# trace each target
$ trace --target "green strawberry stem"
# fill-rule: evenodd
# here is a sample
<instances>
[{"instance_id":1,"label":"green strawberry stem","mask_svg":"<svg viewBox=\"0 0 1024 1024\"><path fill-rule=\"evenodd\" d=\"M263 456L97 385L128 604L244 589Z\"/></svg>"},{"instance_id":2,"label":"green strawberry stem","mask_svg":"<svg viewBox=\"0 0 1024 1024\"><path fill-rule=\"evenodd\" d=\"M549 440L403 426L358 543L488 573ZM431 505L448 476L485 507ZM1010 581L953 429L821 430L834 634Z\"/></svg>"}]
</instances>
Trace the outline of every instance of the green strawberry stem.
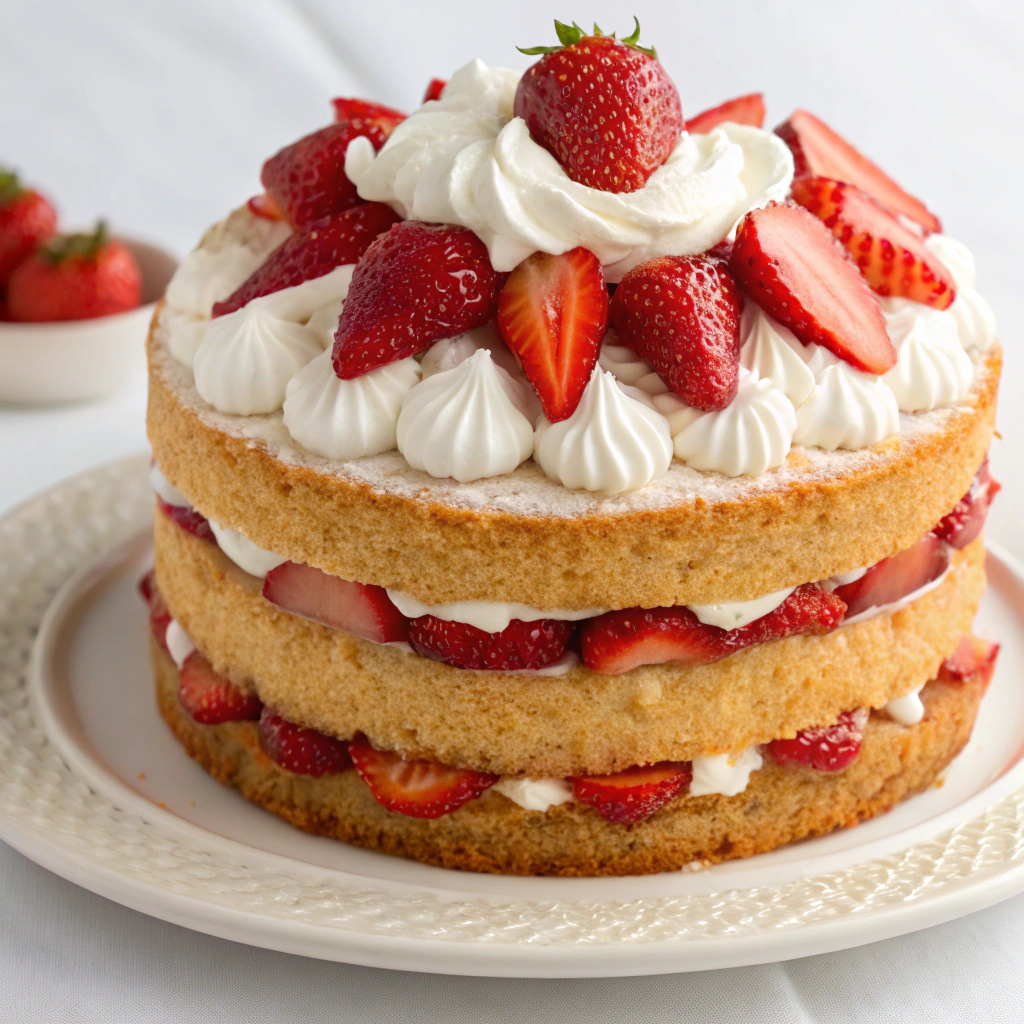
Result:
<instances>
[{"instance_id":1,"label":"green strawberry stem","mask_svg":"<svg viewBox=\"0 0 1024 1024\"><path fill-rule=\"evenodd\" d=\"M95 260L109 242L107 223L101 219L92 233L83 233L59 236L40 251L40 255L49 263L57 265L69 259Z\"/></svg>"},{"instance_id":2,"label":"green strawberry stem","mask_svg":"<svg viewBox=\"0 0 1024 1024\"><path fill-rule=\"evenodd\" d=\"M0 205L6 205L19 197L25 190L14 170L0 165Z\"/></svg>"},{"instance_id":3,"label":"green strawberry stem","mask_svg":"<svg viewBox=\"0 0 1024 1024\"><path fill-rule=\"evenodd\" d=\"M520 52L527 55L537 55L554 53L566 47L579 43L588 34L574 21L570 26L555 19L554 23L556 34L561 45L557 46L540 46L527 48L517 47ZM629 36L622 38L620 42L647 55L653 59L657 59L657 54L654 47L645 48L639 45L640 27L638 18L634 15L634 30ZM595 22L591 36L600 37L606 35ZM617 38L613 32L611 38Z\"/></svg>"}]
</instances>

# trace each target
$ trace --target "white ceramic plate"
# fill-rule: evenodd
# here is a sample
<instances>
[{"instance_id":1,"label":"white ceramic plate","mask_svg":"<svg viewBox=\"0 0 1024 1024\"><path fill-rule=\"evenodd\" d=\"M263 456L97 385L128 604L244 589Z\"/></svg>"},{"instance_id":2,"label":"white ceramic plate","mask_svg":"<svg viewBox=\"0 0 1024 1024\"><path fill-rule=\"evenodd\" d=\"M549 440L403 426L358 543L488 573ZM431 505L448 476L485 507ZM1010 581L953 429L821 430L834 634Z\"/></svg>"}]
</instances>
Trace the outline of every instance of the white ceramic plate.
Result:
<instances>
[{"instance_id":1,"label":"white ceramic plate","mask_svg":"<svg viewBox=\"0 0 1024 1024\"><path fill-rule=\"evenodd\" d=\"M979 615L979 629L1003 642L1003 655L968 749L947 772L942 785L855 829L707 870L620 879L518 879L450 872L376 854L299 832L213 781L185 755L155 712L146 646L146 614L134 588L150 554L144 530L152 512L144 457L89 472L46 493L0 522L0 837L39 863L95 892L163 919L242 942L345 962L442 973L550 977L664 973L772 961L854 946L942 922L1024 890L1024 707L1016 668L1024 651L1024 577L1003 553L989 555L992 586Z\"/></svg>"}]
</instances>

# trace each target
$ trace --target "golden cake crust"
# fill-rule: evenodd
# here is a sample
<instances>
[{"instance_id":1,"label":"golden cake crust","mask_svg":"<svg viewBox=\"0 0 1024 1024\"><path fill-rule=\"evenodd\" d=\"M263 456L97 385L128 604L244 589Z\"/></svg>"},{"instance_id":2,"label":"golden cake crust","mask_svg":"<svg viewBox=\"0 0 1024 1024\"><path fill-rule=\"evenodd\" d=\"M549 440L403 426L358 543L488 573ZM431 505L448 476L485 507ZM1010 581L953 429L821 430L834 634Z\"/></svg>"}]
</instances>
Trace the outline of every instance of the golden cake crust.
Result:
<instances>
[{"instance_id":1,"label":"golden cake crust","mask_svg":"<svg viewBox=\"0 0 1024 1024\"><path fill-rule=\"evenodd\" d=\"M200 512L267 549L347 579L398 589L430 604L469 599L516 602L543 609L650 607L741 600L877 562L914 542L948 512L965 493L988 448L993 427L1002 351L995 344L979 367L979 380L965 404L949 412L939 429L882 441L840 473L821 473L801 448L789 453L785 478L772 471L741 501L709 501L699 497L667 507L622 511L610 500L581 515L522 515L394 492L348 477L276 457L261 440L222 429L185 398L158 330L159 310L149 340L150 378L147 434L162 471ZM518 473L540 473L527 462Z\"/></svg>"},{"instance_id":2,"label":"golden cake crust","mask_svg":"<svg viewBox=\"0 0 1024 1024\"><path fill-rule=\"evenodd\" d=\"M293 774L276 766L261 750L256 723L243 722L214 726L197 725L183 710L177 695L179 673L155 641L151 645L160 713L193 758L221 782L237 787L243 796L305 830L378 851L444 867L502 874L584 876L641 874L673 870L693 861L715 862L757 854L805 837L819 835L869 819L931 785L968 740L985 687L977 678L954 686L932 681L921 694L926 710L924 721L908 729L876 714L868 723L861 752L851 766L838 773L824 773L796 765L779 766L767 759L744 792L731 798L717 795L677 799L647 820L629 828L608 822L585 804L565 804L543 812L526 811L493 790L436 821L416 819L389 812L375 802L355 770L316 779Z\"/></svg>"},{"instance_id":3,"label":"golden cake crust","mask_svg":"<svg viewBox=\"0 0 1024 1024\"><path fill-rule=\"evenodd\" d=\"M713 665L648 665L619 676L599 675L579 666L558 677L467 671L357 638L278 610L260 596L259 582L230 562L216 546L191 536L157 511L155 525L157 578L168 607L216 670L290 719L344 739L361 730L378 746L449 764L506 774L557 776L611 772L635 764L733 751L835 720L842 711L858 706L879 707L928 681L969 628L985 584L983 540L953 554L953 569L941 585L906 608L817 637L799 636L750 648Z\"/></svg>"}]
</instances>

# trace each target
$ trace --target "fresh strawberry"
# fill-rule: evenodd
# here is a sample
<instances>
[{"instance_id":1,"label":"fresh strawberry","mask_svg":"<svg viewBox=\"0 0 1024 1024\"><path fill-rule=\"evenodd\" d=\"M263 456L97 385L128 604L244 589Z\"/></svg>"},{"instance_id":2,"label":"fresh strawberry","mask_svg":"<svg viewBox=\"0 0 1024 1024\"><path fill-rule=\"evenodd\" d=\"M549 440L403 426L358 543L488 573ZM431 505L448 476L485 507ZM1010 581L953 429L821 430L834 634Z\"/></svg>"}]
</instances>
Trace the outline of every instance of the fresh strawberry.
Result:
<instances>
[{"instance_id":1,"label":"fresh strawberry","mask_svg":"<svg viewBox=\"0 0 1024 1024\"><path fill-rule=\"evenodd\" d=\"M286 562L269 572L264 582L262 593L265 599L285 611L377 643L404 641L407 636L407 621L391 601L383 587L347 581L305 564Z\"/></svg>"},{"instance_id":2,"label":"fresh strawberry","mask_svg":"<svg viewBox=\"0 0 1024 1024\"><path fill-rule=\"evenodd\" d=\"M537 252L516 267L503 287L498 304L497 325L503 340L516 355L539 398L548 421L555 422L568 418L576 409L594 369L607 324L609 301L601 264L591 251L578 247L558 256Z\"/></svg>"},{"instance_id":3,"label":"fresh strawberry","mask_svg":"<svg viewBox=\"0 0 1024 1024\"><path fill-rule=\"evenodd\" d=\"M10 322L12 319L4 297L0 293L0 322Z\"/></svg>"},{"instance_id":4,"label":"fresh strawberry","mask_svg":"<svg viewBox=\"0 0 1024 1024\"><path fill-rule=\"evenodd\" d=\"M250 198L246 203L252 215L269 220L279 220L284 219L284 212L273 197L268 192L263 192Z\"/></svg>"},{"instance_id":5,"label":"fresh strawberry","mask_svg":"<svg viewBox=\"0 0 1024 1024\"><path fill-rule=\"evenodd\" d=\"M323 734L313 729L301 727L288 721L264 705L259 716L259 736L263 750L278 766L293 773L318 778L326 774L338 774L351 767L352 761L349 755L349 743Z\"/></svg>"},{"instance_id":6,"label":"fresh strawberry","mask_svg":"<svg viewBox=\"0 0 1024 1024\"><path fill-rule=\"evenodd\" d=\"M867 283L822 222L797 205L772 203L762 209L749 212L740 223L729 266L747 295L806 344L821 344L856 368L874 374L884 374L896 364L896 356L879 303Z\"/></svg>"},{"instance_id":7,"label":"fresh strawberry","mask_svg":"<svg viewBox=\"0 0 1024 1024\"><path fill-rule=\"evenodd\" d=\"M856 185L892 212L902 214L931 232L941 231L941 223L921 202L906 192L876 165L861 154L815 116L803 110L797 110L788 120L776 128L775 132L784 140L793 152L796 177L821 176Z\"/></svg>"},{"instance_id":8,"label":"fresh strawberry","mask_svg":"<svg viewBox=\"0 0 1024 1024\"><path fill-rule=\"evenodd\" d=\"M846 248L873 290L880 295L901 297L940 309L947 309L956 295L953 277L944 265L927 249L919 236L899 223L895 218L855 185L816 176L794 180L792 190L794 199L824 222L838 241Z\"/></svg>"},{"instance_id":9,"label":"fresh strawberry","mask_svg":"<svg viewBox=\"0 0 1024 1024\"><path fill-rule=\"evenodd\" d=\"M410 620L408 639L413 648L423 656L462 668L498 671L514 671L540 668L559 661L566 653L575 631L575 624L564 620L544 619L529 621L513 619L505 629L497 633L488 633L469 624L441 619L430 614Z\"/></svg>"},{"instance_id":10,"label":"fresh strawberry","mask_svg":"<svg viewBox=\"0 0 1024 1024\"><path fill-rule=\"evenodd\" d=\"M847 606L841 599L814 584L805 584L794 591L776 609L754 622L729 631L700 622L692 611L683 606L648 609L630 609L608 612L584 622L581 633L581 654L585 667L603 674L621 674L641 665L671 662L708 664L719 660L747 647L799 634L824 634L837 627Z\"/></svg>"},{"instance_id":11,"label":"fresh strawberry","mask_svg":"<svg viewBox=\"0 0 1024 1024\"><path fill-rule=\"evenodd\" d=\"M439 100L449 80L438 78L432 78L424 94L422 102L425 103L432 100Z\"/></svg>"},{"instance_id":12,"label":"fresh strawberry","mask_svg":"<svg viewBox=\"0 0 1024 1024\"><path fill-rule=\"evenodd\" d=\"M554 21L561 46L524 49L520 52L545 55L522 76L515 95L514 114L524 119L533 139L553 155L572 180L593 188L616 193L631 192L643 187L652 173L665 162L674 149L684 125L678 91L651 49L639 48L639 22L630 36L621 40L602 34L595 24L593 34L587 37L581 28Z\"/></svg>"},{"instance_id":13,"label":"fresh strawberry","mask_svg":"<svg viewBox=\"0 0 1024 1024\"><path fill-rule=\"evenodd\" d=\"M952 683L964 682L974 676L979 676L986 686L991 680L1000 648L999 644L986 641L967 633L961 640L957 648L941 665L937 677L941 682Z\"/></svg>"},{"instance_id":14,"label":"fresh strawberry","mask_svg":"<svg viewBox=\"0 0 1024 1024\"><path fill-rule=\"evenodd\" d=\"M105 224L101 221L92 234L55 237L17 266L8 283L7 300L12 318L17 321L48 322L91 319L136 309L141 303L142 282L140 270L131 251L122 243L109 239Z\"/></svg>"},{"instance_id":15,"label":"fresh strawberry","mask_svg":"<svg viewBox=\"0 0 1024 1024\"><path fill-rule=\"evenodd\" d=\"M336 122L347 122L357 133L370 139L375 149L379 150L397 125L405 119L406 115L394 109L375 102L354 98L339 97L332 100Z\"/></svg>"},{"instance_id":16,"label":"fresh strawberry","mask_svg":"<svg viewBox=\"0 0 1024 1024\"><path fill-rule=\"evenodd\" d=\"M179 527L189 533L203 540L216 544L216 539L207 519L192 507L171 505L157 496L156 501L158 508Z\"/></svg>"},{"instance_id":17,"label":"fresh strawberry","mask_svg":"<svg viewBox=\"0 0 1024 1024\"><path fill-rule=\"evenodd\" d=\"M949 564L949 553L946 545L930 532L914 545L874 565L859 579L836 589L835 594L847 603L846 619L872 608L885 606L897 601L935 580L945 572Z\"/></svg>"},{"instance_id":18,"label":"fresh strawberry","mask_svg":"<svg viewBox=\"0 0 1024 1024\"><path fill-rule=\"evenodd\" d=\"M139 581L139 591L149 608L149 618L151 630L155 638L166 653L168 651L166 641L166 632L172 617L159 589L156 580L155 570L151 570Z\"/></svg>"},{"instance_id":19,"label":"fresh strawberry","mask_svg":"<svg viewBox=\"0 0 1024 1024\"><path fill-rule=\"evenodd\" d=\"M380 366L417 354L435 342L486 324L493 317L504 277L493 270L486 247L474 233L460 226L403 221L373 242L356 265L335 336L332 364L339 379L352 379Z\"/></svg>"},{"instance_id":20,"label":"fresh strawberry","mask_svg":"<svg viewBox=\"0 0 1024 1024\"><path fill-rule=\"evenodd\" d=\"M12 170L0 166L0 291L6 286L14 269L40 245L48 241L57 230L57 214L51 203L35 190L23 186Z\"/></svg>"},{"instance_id":21,"label":"fresh strawberry","mask_svg":"<svg viewBox=\"0 0 1024 1024\"><path fill-rule=\"evenodd\" d=\"M464 804L478 797L498 781L499 776L473 770L455 768L424 760L407 760L396 753L374 749L363 735L357 735L350 743L351 758L375 801L389 811L416 818L435 819L455 811Z\"/></svg>"},{"instance_id":22,"label":"fresh strawberry","mask_svg":"<svg viewBox=\"0 0 1024 1024\"><path fill-rule=\"evenodd\" d=\"M218 317L241 308L254 299L329 273L341 265L356 263L376 238L399 220L391 207L381 203L366 203L301 226L294 231L270 254L262 265L226 299L214 304L212 315Z\"/></svg>"},{"instance_id":23,"label":"fresh strawberry","mask_svg":"<svg viewBox=\"0 0 1024 1024\"><path fill-rule=\"evenodd\" d=\"M722 261L699 256L661 256L639 265L623 276L611 304L611 322L623 342L650 363L664 383L693 406L705 410L722 409L732 401L738 389L742 296L734 276Z\"/></svg>"},{"instance_id":24,"label":"fresh strawberry","mask_svg":"<svg viewBox=\"0 0 1024 1024\"><path fill-rule=\"evenodd\" d=\"M729 122L761 128L765 115L765 105L762 93L753 93L736 98L701 113L685 121L685 130L690 133L707 133L722 123Z\"/></svg>"},{"instance_id":25,"label":"fresh strawberry","mask_svg":"<svg viewBox=\"0 0 1024 1024\"><path fill-rule=\"evenodd\" d=\"M796 762L824 772L839 771L849 766L859 753L869 715L868 708L860 708L841 713L835 725L803 729L792 739L772 741L765 746L768 753L778 764Z\"/></svg>"},{"instance_id":26,"label":"fresh strawberry","mask_svg":"<svg viewBox=\"0 0 1024 1024\"><path fill-rule=\"evenodd\" d=\"M594 807L604 818L617 824L632 825L650 817L678 795L686 792L692 781L692 763L664 761L655 764L635 766L614 774L599 776L579 776L570 779L575 798Z\"/></svg>"},{"instance_id":27,"label":"fresh strawberry","mask_svg":"<svg viewBox=\"0 0 1024 1024\"><path fill-rule=\"evenodd\" d=\"M200 724L211 725L234 721L255 721L260 718L262 705L256 694L245 694L228 680L215 673L208 660L197 651L193 651L186 659L181 669L179 694L182 705L193 720Z\"/></svg>"},{"instance_id":28,"label":"fresh strawberry","mask_svg":"<svg viewBox=\"0 0 1024 1024\"><path fill-rule=\"evenodd\" d=\"M989 507L1002 486L991 476L987 457L980 468L970 489L957 504L953 510L942 519L932 532L955 549L961 550L977 538L983 529Z\"/></svg>"}]
</instances>

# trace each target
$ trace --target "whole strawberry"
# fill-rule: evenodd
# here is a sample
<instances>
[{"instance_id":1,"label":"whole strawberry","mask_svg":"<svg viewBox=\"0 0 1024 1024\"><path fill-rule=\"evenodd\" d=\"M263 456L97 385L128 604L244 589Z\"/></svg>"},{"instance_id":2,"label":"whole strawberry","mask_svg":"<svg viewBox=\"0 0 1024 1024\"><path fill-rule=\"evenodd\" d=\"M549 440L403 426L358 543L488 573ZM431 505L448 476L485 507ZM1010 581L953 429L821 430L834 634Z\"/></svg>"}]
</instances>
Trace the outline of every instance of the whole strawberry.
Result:
<instances>
[{"instance_id":1,"label":"whole strawberry","mask_svg":"<svg viewBox=\"0 0 1024 1024\"><path fill-rule=\"evenodd\" d=\"M13 171L0 166L0 291L6 286L14 269L40 245L46 241L54 234L57 224L57 215L51 203L36 191L23 186Z\"/></svg>"},{"instance_id":2,"label":"whole strawberry","mask_svg":"<svg viewBox=\"0 0 1024 1024\"><path fill-rule=\"evenodd\" d=\"M574 23L570 26L554 21L561 46L523 49L523 53L545 55L521 77L514 103L514 114L524 119L534 140L553 154L572 180L593 188L616 193L631 192L643 187L652 173L670 157L684 127L678 90L656 58L655 50L638 47L640 28L636 18L634 33L622 40L604 35L597 26L589 37Z\"/></svg>"},{"instance_id":3,"label":"whole strawberry","mask_svg":"<svg viewBox=\"0 0 1024 1024\"><path fill-rule=\"evenodd\" d=\"M9 282L7 299L12 319L19 321L47 322L90 319L127 311L139 306L141 299L141 274L131 251L120 242L109 239L105 223L100 222L93 233L57 237L18 266Z\"/></svg>"}]
</instances>

